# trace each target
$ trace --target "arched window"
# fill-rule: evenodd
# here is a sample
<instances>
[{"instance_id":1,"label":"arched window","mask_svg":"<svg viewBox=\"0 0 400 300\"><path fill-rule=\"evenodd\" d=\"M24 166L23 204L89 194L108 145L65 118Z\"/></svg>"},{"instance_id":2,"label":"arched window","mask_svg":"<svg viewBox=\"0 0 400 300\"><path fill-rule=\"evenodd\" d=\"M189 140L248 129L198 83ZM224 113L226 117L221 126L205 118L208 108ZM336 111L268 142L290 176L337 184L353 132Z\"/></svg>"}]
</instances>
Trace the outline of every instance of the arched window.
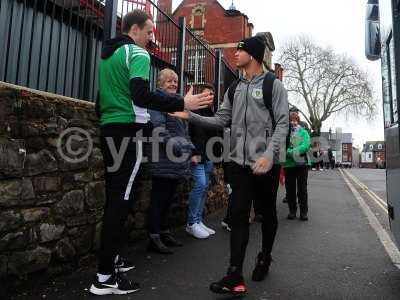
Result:
<instances>
[{"instance_id":1,"label":"arched window","mask_svg":"<svg viewBox=\"0 0 400 300\"><path fill-rule=\"evenodd\" d=\"M205 9L203 5L199 4L200 5L196 5L192 10L192 16L191 25L192 29L196 30L200 30L204 29L205 22L204 17Z\"/></svg>"}]
</instances>

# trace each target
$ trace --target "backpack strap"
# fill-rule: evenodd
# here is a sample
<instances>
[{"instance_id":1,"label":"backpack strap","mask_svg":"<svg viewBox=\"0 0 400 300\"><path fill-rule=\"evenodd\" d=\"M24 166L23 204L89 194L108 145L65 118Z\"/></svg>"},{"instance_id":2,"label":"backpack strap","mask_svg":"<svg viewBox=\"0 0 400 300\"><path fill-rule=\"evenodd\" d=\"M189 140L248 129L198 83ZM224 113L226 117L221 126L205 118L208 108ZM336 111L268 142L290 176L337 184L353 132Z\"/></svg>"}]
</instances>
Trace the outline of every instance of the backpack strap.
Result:
<instances>
[{"instance_id":1,"label":"backpack strap","mask_svg":"<svg viewBox=\"0 0 400 300\"><path fill-rule=\"evenodd\" d=\"M274 116L272 105L273 84L276 78L276 76L271 72L267 72L264 78L262 90L263 90L263 95L264 103L270 114L272 121L272 125L274 131L276 124L276 122Z\"/></svg>"},{"instance_id":2,"label":"backpack strap","mask_svg":"<svg viewBox=\"0 0 400 300\"><path fill-rule=\"evenodd\" d=\"M270 114L272 121L273 129L275 129L276 123L274 117L272 105L272 103L273 85L276 78L276 76L271 72L267 72L264 78L263 83L263 87L262 87L264 103ZM240 81L240 79L236 79L236 80L232 82L228 89L228 98L232 106L233 104L235 91Z\"/></svg>"},{"instance_id":3,"label":"backpack strap","mask_svg":"<svg viewBox=\"0 0 400 300\"><path fill-rule=\"evenodd\" d=\"M239 85L240 80L239 78L235 80L234 80L230 86L229 85L228 92L228 98L232 107L233 104L234 96L238 83Z\"/></svg>"}]
</instances>

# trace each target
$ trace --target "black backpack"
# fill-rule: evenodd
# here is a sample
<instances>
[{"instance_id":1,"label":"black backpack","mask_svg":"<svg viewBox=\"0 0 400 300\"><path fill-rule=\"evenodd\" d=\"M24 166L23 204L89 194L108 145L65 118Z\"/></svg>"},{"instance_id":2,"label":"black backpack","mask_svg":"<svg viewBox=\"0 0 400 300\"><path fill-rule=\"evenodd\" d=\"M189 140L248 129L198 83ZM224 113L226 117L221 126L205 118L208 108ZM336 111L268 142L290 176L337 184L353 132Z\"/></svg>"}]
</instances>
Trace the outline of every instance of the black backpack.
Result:
<instances>
[{"instance_id":1,"label":"black backpack","mask_svg":"<svg viewBox=\"0 0 400 300\"><path fill-rule=\"evenodd\" d=\"M263 83L262 89L263 93L263 97L264 103L270 114L272 120L272 124L274 130L276 125L272 108L272 100L273 86L275 79L276 81L276 76L271 72L267 72L264 78ZM240 80L241 79L237 79L229 86L228 91L228 97L230 101L231 105L233 105L234 95L235 92L238 84L239 84Z\"/></svg>"},{"instance_id":2,"label":"black backpack","mask_svg":"<svg viewBox=\"0 0 400 300\"><path fill-rule=\"evenodd\" d=\"M270 114L272 123L273 130L275 130L276 124L276 122L274 116L272 107L272 103L273 85L275 80L277 79L275 75L271 72L267 72L264 78L263 83L262 89L263 93L263 98L265 106L268 110ZM228 98L232 107L233 104L234 96L238 83L239 85L240 79L237 79L229 86L228 91ZM286 148L288 148L290 143L290 127L289 130L288 134L286 138Z\"/></svg>"}]
</instances>

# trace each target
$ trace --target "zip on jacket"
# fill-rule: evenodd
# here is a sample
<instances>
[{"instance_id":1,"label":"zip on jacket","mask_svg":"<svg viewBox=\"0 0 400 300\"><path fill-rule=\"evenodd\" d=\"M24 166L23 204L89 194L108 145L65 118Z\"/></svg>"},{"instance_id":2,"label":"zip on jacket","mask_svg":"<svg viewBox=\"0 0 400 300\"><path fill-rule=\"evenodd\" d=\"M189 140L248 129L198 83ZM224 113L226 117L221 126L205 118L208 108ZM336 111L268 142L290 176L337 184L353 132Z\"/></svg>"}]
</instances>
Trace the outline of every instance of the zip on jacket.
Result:
<instances>
[{"instance_id":1,"label":"zip on jacket","mask_svg":"<svg viewBox=\"0 0 400 300\"><path fill-rule=\"evenodd\" d=\"M276 164L285 162L286 148L285 143L289 125L289 112L287 96L287 92L279 80L274 81L272 96L272 109L276 125L274 129L272 125L272 119L263 99L262 87L265 74L261 74L248 81L242 78L236 88L233 105L229 99L228 92L225 93L223 103L216 113L214 117L204 117L194 113L190 113L189 121L194 124L208 128L213 128L222 129L230 124L231 131L230 146L230 154L229 159L243 166L253 166L259 157L263 157ZM271 137L267 138L266 132L270 133ZM240 147L240 142L243 142L243 147ZM252 144L257 141L261 143ZM255 149L250 148L255 145Z\"/></svg>"}]
</instances>

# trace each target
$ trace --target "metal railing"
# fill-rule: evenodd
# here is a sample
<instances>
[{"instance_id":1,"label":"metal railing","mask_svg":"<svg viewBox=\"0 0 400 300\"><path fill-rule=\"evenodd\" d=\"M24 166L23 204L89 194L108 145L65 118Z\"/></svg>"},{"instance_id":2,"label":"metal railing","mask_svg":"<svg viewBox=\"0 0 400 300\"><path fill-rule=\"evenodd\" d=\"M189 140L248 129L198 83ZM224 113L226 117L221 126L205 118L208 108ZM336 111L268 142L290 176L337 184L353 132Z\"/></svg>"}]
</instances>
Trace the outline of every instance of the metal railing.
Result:
<instances>
[{"instance_id":1,"label":"metal railing","mask_svg":"<svg viewBox=\"0 0 400 300\"><path fill-rule=\"evenodd\" d=\"M4 41L0 47L0 80L32 88L51 92L80 99L93 100L97 91L97 85L96 68L101 51L104 7L104 1L90 0L0 0L0 40Z\"/></svg>"},{"instance_id":2,"label":"metal railing","mask_svg":"<svg viewBox=\"0 0 400 300\"><path fill-rule=\"evenodd\" d=\"M154 41L147 49L152 56L151 87L154 88L158 72L166 67L176 70L181 79L181 93L190 85L196 87L204 83L214 84L218 91L217 95L222 95L228 84L237 76L217 53L184 25L161 11L151 0L0 0L0 40L5 42L0 44L0 80L23 86L85 100L95 101L97 93L97 71L103 39L120 33L122 15L136 8L144 10L154 18Z\"/></svg>"}]
</instances>

